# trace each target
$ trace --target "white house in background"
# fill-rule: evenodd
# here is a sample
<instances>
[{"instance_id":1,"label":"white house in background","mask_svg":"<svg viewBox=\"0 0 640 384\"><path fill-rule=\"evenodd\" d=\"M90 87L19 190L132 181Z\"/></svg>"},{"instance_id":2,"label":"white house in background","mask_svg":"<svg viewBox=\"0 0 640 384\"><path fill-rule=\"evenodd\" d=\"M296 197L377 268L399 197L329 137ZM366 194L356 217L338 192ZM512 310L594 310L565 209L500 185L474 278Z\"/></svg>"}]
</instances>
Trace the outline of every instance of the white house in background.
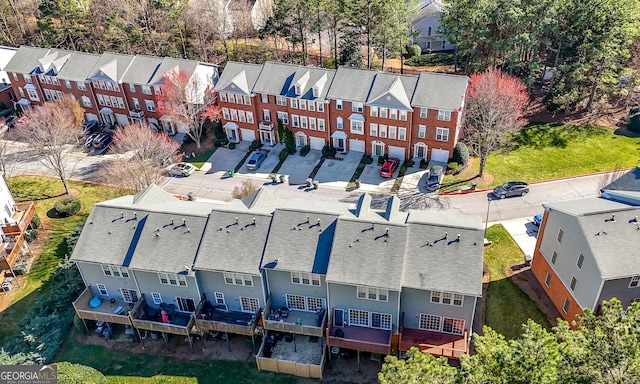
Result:
<instances>
[{"instance_id":1,"label":"white house in background","mask_svg":"<svg viewBox=\"0 0 640 384\"><path fill-rule=\"evenodd\" d=\"M258 30L264 27L268 18L273 15L274 0L255 0L254 4L251 11L251 18L253 26L256 30Z\"/></svg>"},{"instance_id":2,"label":"white house in background","mask_svg":"<svg viewBox=\"0 0 640 384\"><path fill-rule=\"evenodd\" d=\"M448 50L453 50L455 45L446 41L446 38L438 32L440 25L440 17L446 5L440 0L419 0L418 7L419 12L412 22L412 30L421 32L419 36L412 39L412 44L418 44L422 49L422 53L425 53Z\"/></svg>"}]
</instances>

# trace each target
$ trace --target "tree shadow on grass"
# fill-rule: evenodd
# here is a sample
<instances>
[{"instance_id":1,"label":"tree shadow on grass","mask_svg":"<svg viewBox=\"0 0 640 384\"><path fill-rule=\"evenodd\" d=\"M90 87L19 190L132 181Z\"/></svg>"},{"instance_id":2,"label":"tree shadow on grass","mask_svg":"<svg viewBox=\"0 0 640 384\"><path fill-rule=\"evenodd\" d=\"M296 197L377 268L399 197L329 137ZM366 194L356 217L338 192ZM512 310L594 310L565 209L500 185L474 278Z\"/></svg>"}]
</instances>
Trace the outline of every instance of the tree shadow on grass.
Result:
<instances>
[{"instance_id":1,"label":"tree shadow on grass","mask_svg":"<svg viewBox=\"0 0 640 384\"><path fill-rule=\"evenodd\" d=\"M595 136L601 136L607 133L608 129L603 127L586 125L582 126L576 126L556 123L552 124L542 123L533 123L512 136L512 140L514 145L514 149L521 147L530 147L538 150L549 147L564 148L571 142L584 138Z\"/></svg>"}]
</instances>

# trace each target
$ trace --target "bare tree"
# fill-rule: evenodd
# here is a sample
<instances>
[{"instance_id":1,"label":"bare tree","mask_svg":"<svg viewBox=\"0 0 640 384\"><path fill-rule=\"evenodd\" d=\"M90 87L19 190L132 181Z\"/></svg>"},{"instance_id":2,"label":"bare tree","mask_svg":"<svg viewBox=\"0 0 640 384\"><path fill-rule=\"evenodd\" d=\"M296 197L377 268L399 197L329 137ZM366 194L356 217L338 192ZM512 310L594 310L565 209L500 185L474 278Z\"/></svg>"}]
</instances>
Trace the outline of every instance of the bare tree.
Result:
<instances>
[{"instance_id":1,"label":"bare tree","mask_svg":"<svg viewBox=\"0 0 640 384\"><path fill-rule=\"evenodd\" d=\"M254 180L248 179L244 179L241 185L234 187L232 194L233 199L241 199L245 197L258 190L259 186L252 181Z\"/></svg>"},{"instance_id":2,"label":"bare tree","mask_svg":"<svg viewBox=\"0 0 640 384\"><path fill-rule=\"evenodd\" d=\"M200 76L196 73L191 73L181 70L167 72L163 77L162 94L158 106L159 112L170 117L172 121L186 128L188 134L194 141L199 150L201 146L201 138L204 131L204 123L206 119L219 120L221 113L220 107L214 104L215 96L212 80Z\"/></svg>"},{"instance_id":3,"label":"bare tree","mask_svg":"<svg viewBox=\"0 0 640 384\"><path fill-rule=\"evenodd\" d=\"M527 124L523 116L525 108L529 101L525 85L521 80L503 73L498 69L492 68L484 72L472 75L466 98L466 109L464 133L464 140L474 154L480 158L479 176L483 176L483 171L490 152L500 147L504 142L510 132L515 132Z\"/></svg>"},{"instance_id":4,"label":"bare tree","mask_svg":"<svg viewBox=\"0 0 640 384\"><path fill-rule=\"evenodd\" d=\"M107 162L104 170L103 179L122 188L139 191L152 184L157 183L161 180L166 166L181 159L178 153L180 145L163 132L157 133L146 124L129 124L114 134L112 150L119 156Z\"/></svg>"},{"instance_id":5,"label":"bare tree","mask_svg":"<svg viewBox=\"0 0 640 384\"><path fill-rule=\"evenodd\" d=\"M29 144L34 151L40 154L40 162L55 175L64 185L65 193L69 193L67 181L73 172L74 164L69 168L71 153L78 137L81 133L81 126L75 123L74 110L81 108L76 100L71 100L66 96L60 99L46 104L40 108L25 112L23 116L16 122L16 130L20 138Z\"/></svg>"}]
</instances>

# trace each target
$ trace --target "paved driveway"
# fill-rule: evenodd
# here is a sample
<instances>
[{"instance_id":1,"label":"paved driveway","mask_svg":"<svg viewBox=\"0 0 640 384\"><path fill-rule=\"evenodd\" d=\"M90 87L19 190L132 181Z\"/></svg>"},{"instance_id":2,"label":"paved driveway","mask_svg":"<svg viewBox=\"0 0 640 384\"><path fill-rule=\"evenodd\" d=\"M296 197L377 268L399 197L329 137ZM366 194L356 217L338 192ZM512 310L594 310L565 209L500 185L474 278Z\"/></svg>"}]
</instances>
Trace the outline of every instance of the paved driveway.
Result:
<instances>
[{"instance_id":1,"label":"paved driveway","mask_svg":"<svg viewBox=\"0 0 640 384\"><path fill-rule=\"evenodd\" d=\"M322 157L322 152L319 150L311 150L307 155L303 157L299 155L299 151L295 154L288 156L278 172L278 174L283 174L288 175L289 184L296 185L301 184L305 184L306 180Z\"/></svg>"},{"instance_id":2,"label":"paved driveway","mask_svg":"<svg viewBox=\"0 0 640 384\"><path fill-rule=\"evenodd\" d=\"M250 142L246 141L242 141L237 144L236 148L232 150L222 147L218 148L212 155L207 162L211 164L211 168L207 172L207 174L214 173L220 171L225 172L235 168L236 166L242 159L248 151L248 149Z\"/></svg>"},{"instance_id":3,"label":"paved driveway","mask_svg":"<svg viewBox=\"0 0 640 384\"><path fill-rule=\"evenodd\" d=\"M514 239L525 255L533 256L537 239L538 231L538 227L533 224L532 219L517 219L515 220L506 221L501 223L509 233L513 239Z\"/></svg>"},{"instance_id":4,"label":"paved driveway","mask_svg":"<svg viewBox=\"0 0 640 384\"><path fill-rule=\"evenodd\" d=\"M250 159L247 159L238 172L238 173L248 175L259 177L268 177L268 176L277 164L279 161L279 154L283 147L280 143L274 147L264 147L260 149L264 150L268 152L267 158L263 162L257 170L253 171L248 170L245 163Z\"/></svg>"},{"instance_id":5,"label":"paved driveway","mask_svg":"<svg viewBox=\"0 0 640 384\"><path fill-rule=\"evenodd\" d=\"M360 176L361 186L362 191L381 191L390 192L395 182L398 173L398 169L394 174L394 177L390 178L385 178L380 176L380 172L381 166L374 161L374 163L365 166L364 170Z\"/></svg>"},{"instance_id":6,"label":"paved driveway","mask_svg":"<svg viewBox=\"0 0 640 384\"><path fill-rule=\"evenodd\" d=\"M361 152L350 151L346 154L339 154L335 155L343 160L327 159L323 162L322 166L314 178L314 179L326 186L345 188L351 179L361 160L363 155Z\"/></svg>"}]
</instances>

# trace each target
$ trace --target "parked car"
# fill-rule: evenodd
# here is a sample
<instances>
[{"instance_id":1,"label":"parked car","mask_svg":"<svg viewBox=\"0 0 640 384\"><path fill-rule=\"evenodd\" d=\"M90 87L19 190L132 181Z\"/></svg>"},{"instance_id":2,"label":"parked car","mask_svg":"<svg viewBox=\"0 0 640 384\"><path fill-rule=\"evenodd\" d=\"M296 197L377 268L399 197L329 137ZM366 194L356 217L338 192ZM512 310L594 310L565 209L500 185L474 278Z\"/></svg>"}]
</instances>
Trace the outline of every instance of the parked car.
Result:
<instances>
[{"instance_id":1,"label":"parked car","mask_svg":"<svg viewBox=\"0 0 640 384\"><path fill-rule=\"evenodd\" d=\"M105 132L98 135L92 142L93 147L97 149L102 149L108 146L112 141L113 134L109 132Z\"/></svg>"},{"instance_id":2,"label":"parked car","mask_svg":"<svg viewBox=\"0 0 640 384\"><path fill-rule=\"evenodd\" d=\"M84 122L83 125L83 129L82 131L84 135L96 132L99 130L99 122L95 120L89 120L91 121Z\"/></svg>"},{"instance_id":3,"label":"parked car","mask_svg":"<svg viewBox=\"0 0 640 384\"><path fill-rule=\"evenodd\" d=\"M100 134L98 133L93 133L86 136L85 140L84 145L86 148L90 148L91 147L93 142Z\"/></svg>"},{"instance_id":4,"label":"parked car","mask_svg":"<svg viewBox=\"0 0 640 384\"><path fill-rule=\"evenodd\" d=\"M267 152L263 150L257 150L252 153L246 165L247 169L251 171L257 170L260 166L267 156Z\"/></svg>"},{"instance_id":5,"label":"parked car","mask_svg":"<svg viewBox=\"0 0 640 384\"><path fill-rule=\"evenodd\" d=\"M543 219L543 214L536 214L533 218L533 222L536 226L540 226L541 225L542 217Z\"/></svg>"},{"instance_id":6,"label":"parked car","mask_svg":"<svg viewBox=\"0 0 640 384\"><path fill-rule=\"evenodd\" d=\"M382 177L391 178L398 167L400 163L400 161L398 158L390 157L384 163L380 171L380 176Z\"/></svg>"},{"instance_id":7,"label":"parked car","mask_svg":"<svg viewBox=\"0 0 640 384\"><path fill-rule=\"evenodd\" d=\"M172 165L167 168L167 169L171 175L178 176L183 176L185 177L191 175L196 169L196 167L191 164L187 163L177 163Z\"/></svg>"},{"instance_id":8,"label":"parked car","mask_svg":"<svg viewBox=\"0 0 640 384\"><path fill-rule=\"evenodd\" d=\"M519 181L512 181L496 187L494 188L493 193L497 198L503 199L507 197L518 196L522 196L526 195L529 191L529 186L527 183Z\"/></svg>"},{"instance_id":9,"label":"parked car","mask_svg":"<svg viewBox=\"0 0 640 384\"><path fill-rule=\"evenodd\" d=\"M16 118L16 116L14 115L9 115L5 117L5 122L8 128L13 128L15 124Z\"/></svg>"},{"instance_id":10,"label":"parked car","mask_svg":"<svg viewBox=\"0 0 640 384\"><path fill-rule=\"evenodd\" d=\"M443 178L443 167L435 165L430 168L429 175L426 182L426 189L429 191L435 191L440 188L440 184Z\"/></svg>"}]
</instances>

